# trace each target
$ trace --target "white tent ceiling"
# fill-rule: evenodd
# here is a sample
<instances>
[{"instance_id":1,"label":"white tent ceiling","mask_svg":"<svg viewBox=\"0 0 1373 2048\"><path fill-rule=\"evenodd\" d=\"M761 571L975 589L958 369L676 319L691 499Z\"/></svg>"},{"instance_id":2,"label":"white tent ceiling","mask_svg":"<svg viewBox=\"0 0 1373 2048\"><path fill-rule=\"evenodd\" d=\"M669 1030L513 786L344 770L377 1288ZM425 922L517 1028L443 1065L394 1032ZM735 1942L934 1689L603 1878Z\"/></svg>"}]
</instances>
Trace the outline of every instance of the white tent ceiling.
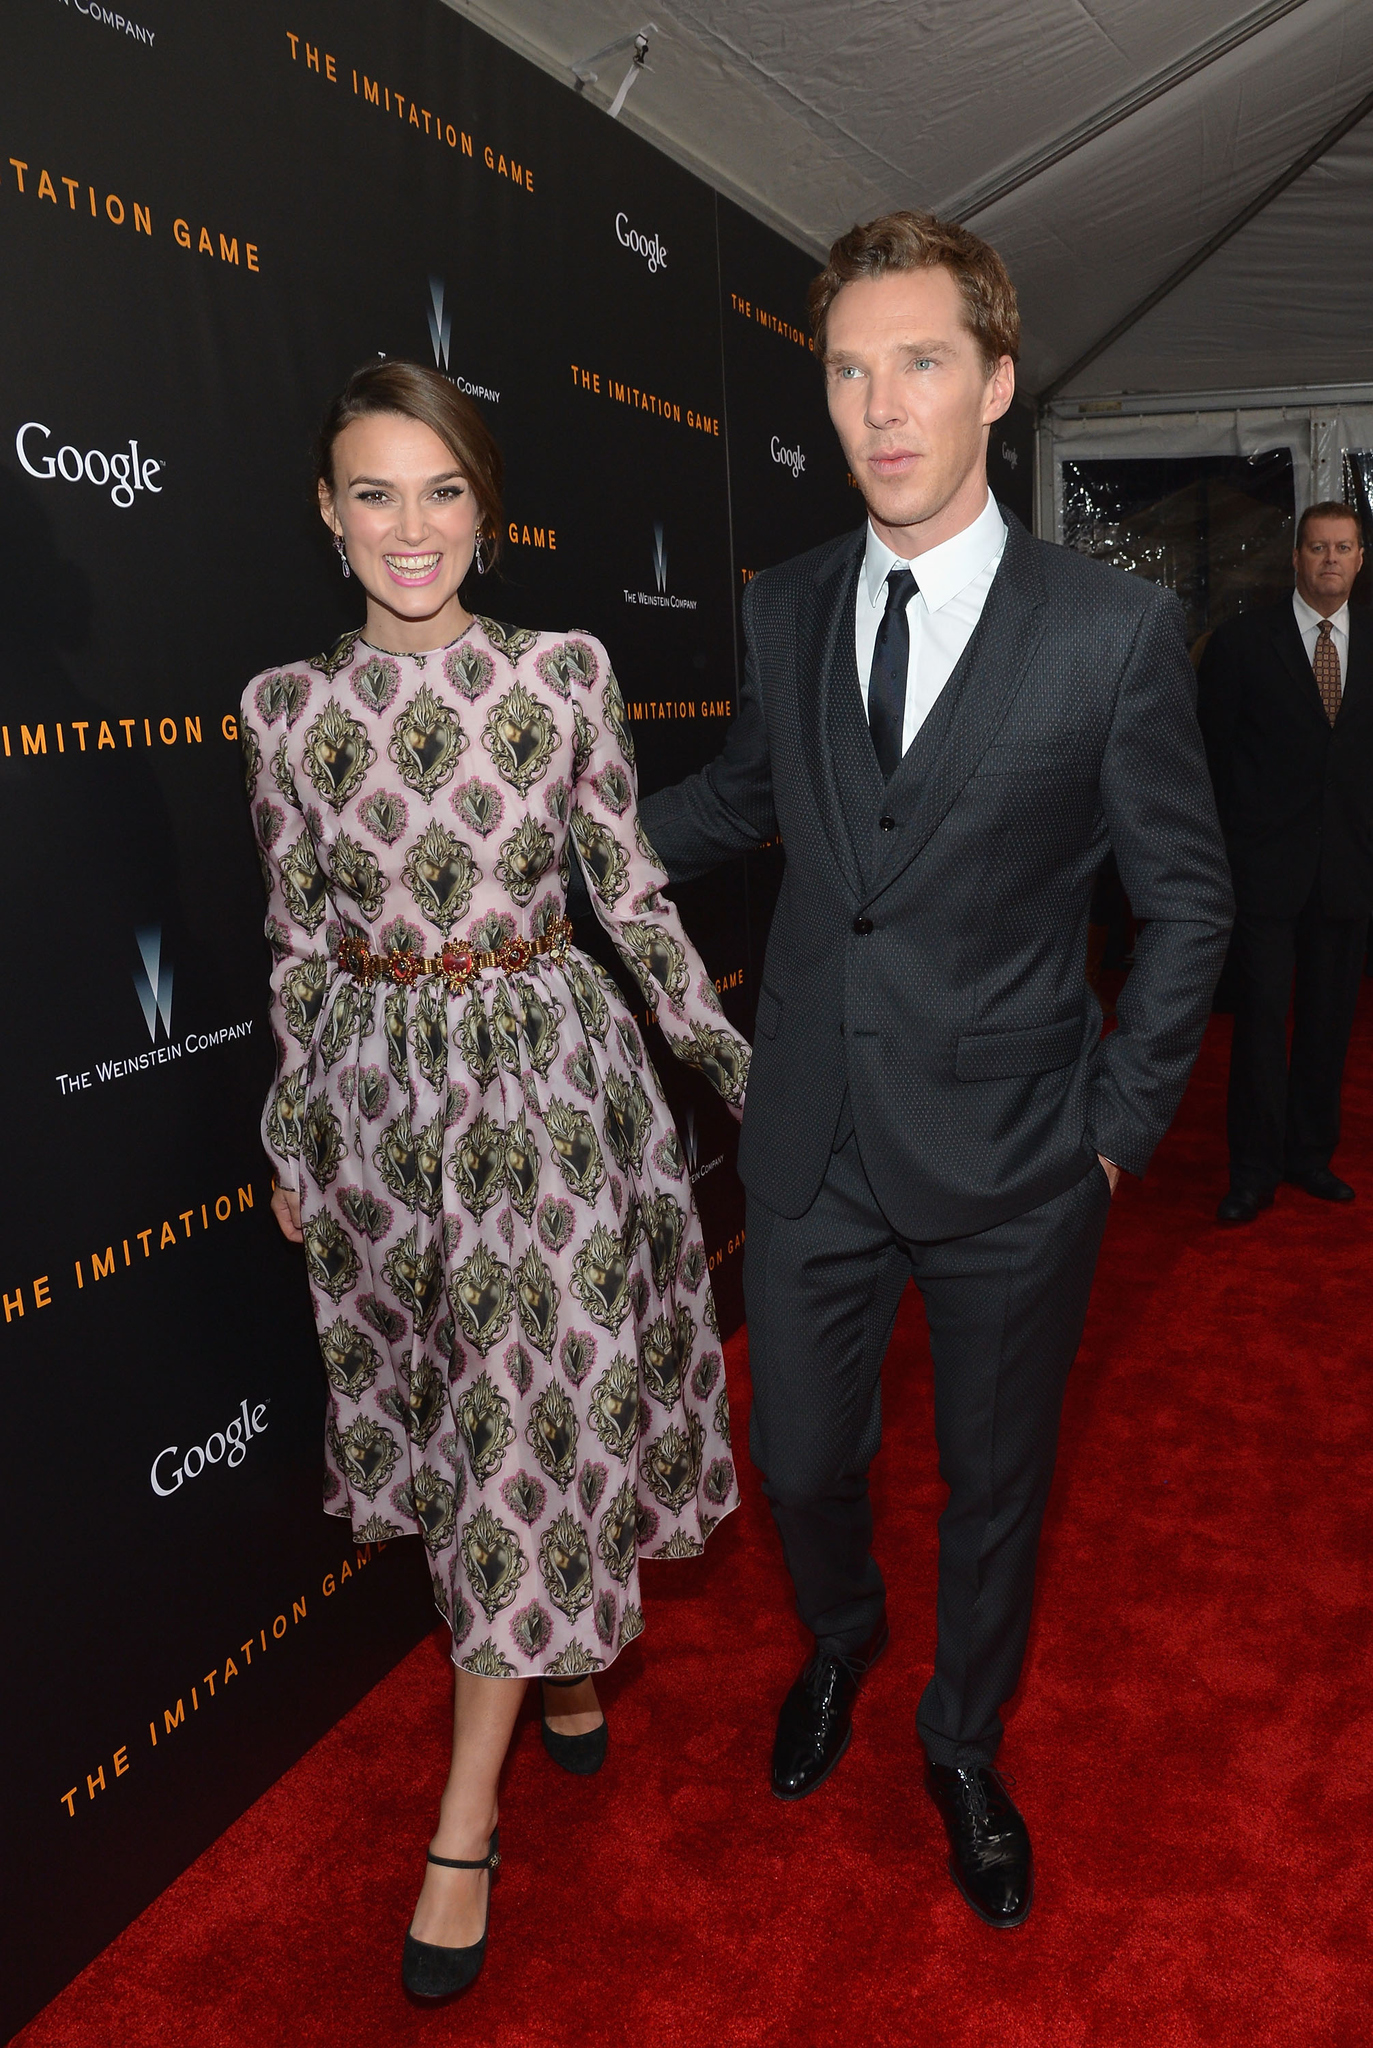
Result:
<instances>
[{"instance_id":1,"label":"white tent ceiling","mask_svg":"<svg viewBox=\"0 0 1373 2048\"><path fill-rule=\"evenodd\" d=\"M1362 239L1373 212L1373 110L1087 368L1073 366L1373 93L1373 0L671 0L447 0L450 5L563 79L601 47L653 20L648 70L635 81L621 120L817 253L854 220L911 204L967 221L1002 250L1020 291L1025 328L1021 389L1041 394L1061 383L1067 396L1373 381L1373 274ZM604 60L589 96L608 106L628 64L623 54Z\"/></svg>"}]
</instances>

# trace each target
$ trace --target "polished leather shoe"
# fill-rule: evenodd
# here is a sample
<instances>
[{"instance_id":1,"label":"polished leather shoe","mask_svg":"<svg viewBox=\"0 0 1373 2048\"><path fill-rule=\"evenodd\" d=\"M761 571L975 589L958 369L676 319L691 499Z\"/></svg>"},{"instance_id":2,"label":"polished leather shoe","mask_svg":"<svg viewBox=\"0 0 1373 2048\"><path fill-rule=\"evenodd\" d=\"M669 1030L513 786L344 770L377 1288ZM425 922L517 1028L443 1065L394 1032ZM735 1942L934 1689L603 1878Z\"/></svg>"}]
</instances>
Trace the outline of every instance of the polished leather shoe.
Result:
<instances>
[{"instance_id":1,"label":"polished leather shoe","mask_svg":"<svg viewBox=\"0 0 1373 2048\"><path fill-rule=\"evenodd\" d=\"M1222 1199L1217 1208L1216 1215L1217 1220L1228 1223L1251 1223L1261 1211L1272 1205L1274 1195L1253 1190L1231 1189Z\"/></svg>"},{"instance_id":2,"label":"polished leather shoe","mask_svg":"<svg viewBox=\"0 0 1373 2048\"><path fill-rule=\"evenodd\" d=\"M992 1926L1009 1928L1021 1925L1030 1912L1033 1890L1033 1857L1027 1828L999 1773L990 1765L947 1767L926 1761L926 1788L943 1818L950 1846L949 1872L962 1897L983 1920Z\"/></svg>"},{"instance_id":3,"label":"polished leather shoe","mask_svg":"<svg viewBox=\"0 0 1373 2048\"><path fill-rule=\"evenodd\" d=\"M1353 1202L1356 1198L1354 1189L1326 1167L1307 1174L1294 1174L1286 1176L1288 1183L1321 1200L1345 1204Z\"/></svg>"},{"instance_id":4,"label":"polished leather shoe","mask_svg":"<svg viewBox=\"0 0 1373 2048\"><path fill-rule=\"evenodd\" d=\"M852 1735L852 1709L863 1680L887 1646L889 1634L885 1616L859 1651L845 1655L816 1651L785 1698L778 1719L771 1771L772 1790L779 1798L793 1802L812 1792L829 1776L846 1751Z\"/></svg>"}]
</instances>

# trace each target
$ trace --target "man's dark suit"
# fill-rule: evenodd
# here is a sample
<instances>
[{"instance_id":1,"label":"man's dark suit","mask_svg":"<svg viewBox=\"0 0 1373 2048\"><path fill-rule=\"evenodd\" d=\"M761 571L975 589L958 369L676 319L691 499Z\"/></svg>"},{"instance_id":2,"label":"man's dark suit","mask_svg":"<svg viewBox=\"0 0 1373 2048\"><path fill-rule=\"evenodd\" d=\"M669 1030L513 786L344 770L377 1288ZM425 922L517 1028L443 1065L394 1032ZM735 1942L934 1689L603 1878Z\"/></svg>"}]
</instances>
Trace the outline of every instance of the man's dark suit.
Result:
<instances>
[{"instance_id":1,"label":"man's dark suit","mask_svg":"<svg viewBox=\"0 0 1373 2048\"><path fill-rule=\"evenodd\" d=\"M1330 726L1289 597L1276 606L1241 615L1218 629L1208 643L1200 668L1198 709L1233 874L1238 913L1235 936L1235 1021L1228 1106L1232 1185L1266 1195L1285 1174L1305 1176L1326 1167L1338 1141L1341 1080L1373 905L1373 615L1350 609L1347 673L1336 723ZM1296 976L1290 1075L1286 1030Z\"/></svg>"},{"instance_id":2,"label":"man's dark suit","mask_svg":"<svg viewBox=\"0 0 1373 2048\"><path fill-rule=\"evenodd\" d=\"M1230 926L1231 896L1176 600L1156 587L1032 539L1009 514L1007 548L966 651L890 782L882 785L854 667L854 607L863 531L755 577L745 593L746 678L729 742L715 763L643 804L645 828L674 880L690 878L779 831L787 866L766 954L739 1161L749 1200L744 1274L755 1398L752 1440L806 1621L823 1647L850 1653L870 1636L883 1608L882 1579L871 1556L866 1470L880 1437L880 1366L904 1281L914 1271L930 1318L941 1470L952 1491L941 1525L938 1653L919 1727L935 1763L989 1762L1001 1734L997 1711L1017 1682L1065 1376L1078 1342L1109 1191L1096 1154L1140 1174L1173 1115L1200 1040ZM1113 1034L1106 1036L1083 973L1091 883L1109 844L1143 928Z\"/></svg>"}]
</instances>

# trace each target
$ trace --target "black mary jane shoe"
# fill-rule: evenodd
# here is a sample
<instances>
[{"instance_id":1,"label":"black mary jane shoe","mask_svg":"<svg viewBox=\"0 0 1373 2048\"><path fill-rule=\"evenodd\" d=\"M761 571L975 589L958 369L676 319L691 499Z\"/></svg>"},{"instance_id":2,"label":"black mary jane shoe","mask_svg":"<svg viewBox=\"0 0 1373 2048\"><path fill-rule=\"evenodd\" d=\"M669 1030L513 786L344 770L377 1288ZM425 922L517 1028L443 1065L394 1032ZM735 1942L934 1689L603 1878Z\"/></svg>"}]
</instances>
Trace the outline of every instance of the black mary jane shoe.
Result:
<instances>
[{"instance_id":1,"label":"black mary jane shoe","mask_svg":"<svg viewBox=\"0 0 1373 2048\"><path fill-rule=\"evenodd\" d=\"M428 2008L445 2004L470 1986L481 1972L486 1949L490 1907L490 1885L483 1934L477 1943L458 1949L419 1941L409 1931L405 1936L402 1963L402 1984L409 1999ZM500 1863L498 1828L491 1835L487 1857L471 1861L447 1858L428 1852L427 1862L451 1869L489 1871L493 1880Z\"/></svg>"},{"instance_id":2,"label":"black mary jane shoe","mask_svg":"<svg viewBox=\"0 0 1373 2048\"><path fill-rule=\"evenodd\" d=\"M926 1761L926 1788L943 1818L950 1846L949 1873L965 1901L989 1926L1016 1928L1027 1919L1033 1899L1033 1860L1029 1832L1000 1774L991 1765L943 1766Z\"/></svg>"},{"instance_id":3,"label":"black mary jane shoe","mask_svg":"<svg viewBox=\"0 0 1373 2048\"><path fill-rule=\"evenodd\" d=\"M548 1754L563 1769L574 1775L590 1776L598 1772L605 1760L608 1748L608 1725L604 1717L599 1727L577 1735L565 1735L553 1729L544 1713L541 1717L542 1738ZM544 1678L540 1683L555 1688L570 1688L585 1682L583 1677L573 1678Z\"/></svg>"},{"instance_id":4,"label":"black mary jane shoe","mask_svg":"<svg viewBox=\"0 0 1373 2048\"><path fill-rule=\"evenodd\" d=\"M885 1615L860 1650L846 1655L817 1651L808 1661L783 1702L777 1725L771 1769L771 1788L778 1798L792 1802L808 1795L824 1782L845 1754L851 1738L853 1706L865 1677L888 1645L889 1634Z\"/></svg>"}]
</instances>

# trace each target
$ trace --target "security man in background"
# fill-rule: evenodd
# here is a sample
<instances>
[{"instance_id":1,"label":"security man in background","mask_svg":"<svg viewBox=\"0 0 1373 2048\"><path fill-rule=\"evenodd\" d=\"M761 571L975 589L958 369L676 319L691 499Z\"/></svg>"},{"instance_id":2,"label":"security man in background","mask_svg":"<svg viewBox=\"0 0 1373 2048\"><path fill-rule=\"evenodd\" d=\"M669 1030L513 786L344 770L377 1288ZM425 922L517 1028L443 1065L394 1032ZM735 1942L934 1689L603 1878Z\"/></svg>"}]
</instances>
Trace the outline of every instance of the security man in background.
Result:
<instances>
[{"instance_id":1,"label":"security man in background","mask_svg":"<svg viewBox=\"0 0 1373 2048\"><path fill-rule=\"evenodd\" d=\"M1373 614L1347 603L1364 558L1358 514L1348 505L1326 501L1307 508L1298 523L1293 596L1276 606L1242 614L1211 636L1200 665L1198 710L1232 869L1237 911L1232 954L1235 1007L1228 1101L1231 1185L1216 1214L1222 1222L1250 1222L1272 1202L1276 1184L1285 1179L1321 1200L1348 1203L1355 1191L1329 1167L1339 1139L1342 1077L1373 910ZM1287 1037L1289 1005L1294 1016L1289 1059Z\"/></svg>"}]
</instances>

